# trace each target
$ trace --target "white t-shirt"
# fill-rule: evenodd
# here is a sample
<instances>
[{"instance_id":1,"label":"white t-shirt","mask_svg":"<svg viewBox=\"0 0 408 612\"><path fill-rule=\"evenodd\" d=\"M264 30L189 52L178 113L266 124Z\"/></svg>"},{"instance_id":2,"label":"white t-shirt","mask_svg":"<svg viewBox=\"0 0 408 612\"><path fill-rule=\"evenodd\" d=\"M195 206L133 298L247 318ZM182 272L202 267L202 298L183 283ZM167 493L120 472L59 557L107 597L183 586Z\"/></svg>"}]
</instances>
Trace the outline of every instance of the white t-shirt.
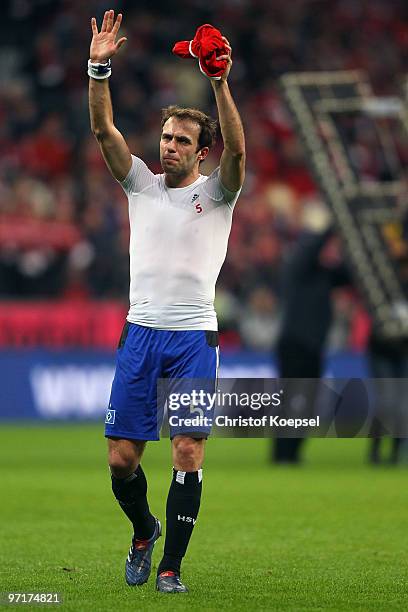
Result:
<instances>
[{"instance_id":1,"label":"white t-shirt","mask_svg":"<svg viewBox=\"0 0 408 612\"><path fill-rule=\"evenodd\" d=\"M215 284L226 255L234 207L240 192L230 192L221 185L218 168L209 176L200 175L195 182L185 187L171 188L166 186L163 173L155 176L141 159L132 155L132 166L126 178L120 183L128 196L130 227L130 308L127 318L130 322L153 328L173 330L217 330L217 320L214 308Z\"/></svg>"}]
</instances>

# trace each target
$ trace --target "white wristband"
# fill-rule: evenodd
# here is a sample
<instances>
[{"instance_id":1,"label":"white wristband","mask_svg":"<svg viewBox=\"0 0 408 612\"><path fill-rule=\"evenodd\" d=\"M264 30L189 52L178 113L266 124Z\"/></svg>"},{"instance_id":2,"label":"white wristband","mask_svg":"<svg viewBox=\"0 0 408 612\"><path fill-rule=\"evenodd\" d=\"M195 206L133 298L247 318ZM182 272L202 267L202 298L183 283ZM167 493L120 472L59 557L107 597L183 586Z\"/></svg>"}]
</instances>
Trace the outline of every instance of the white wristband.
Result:
<instances>
[{"instance_id":1,"label":"white wristband","mask_svg":"<svg viewBox=\"0 0 408 612\"><path fill-rule=\"evenodd\" d=\"M102 80L111 77L111 62L110 58L106 63L93 63L89 58L88 63L88 75L93 78L98 80Z\"/></svg>"}]
</instances>

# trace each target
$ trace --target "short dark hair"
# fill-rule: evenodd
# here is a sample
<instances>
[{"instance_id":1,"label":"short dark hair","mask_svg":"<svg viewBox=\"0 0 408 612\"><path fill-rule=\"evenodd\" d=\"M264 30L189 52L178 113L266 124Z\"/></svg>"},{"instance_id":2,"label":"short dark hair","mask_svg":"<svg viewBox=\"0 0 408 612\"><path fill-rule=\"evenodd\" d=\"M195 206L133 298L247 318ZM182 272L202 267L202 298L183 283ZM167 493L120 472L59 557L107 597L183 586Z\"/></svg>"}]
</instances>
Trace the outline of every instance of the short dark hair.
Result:
<instances>
[{"instance_id":1,"label":"short dark hair","mask_svg":"<svg viewBox=\"0 0 408 612\"><path fill-rule=\"evenodd\" d=\"M184 108L176 105L172 105L162 109L161 129L170 117L175 117L181 120L189 120L198 124L201 128L198 140L199 149L206 147L211 148L214 144L216 139L217 121L196 108Z\"/></svg>"}]
</instances>

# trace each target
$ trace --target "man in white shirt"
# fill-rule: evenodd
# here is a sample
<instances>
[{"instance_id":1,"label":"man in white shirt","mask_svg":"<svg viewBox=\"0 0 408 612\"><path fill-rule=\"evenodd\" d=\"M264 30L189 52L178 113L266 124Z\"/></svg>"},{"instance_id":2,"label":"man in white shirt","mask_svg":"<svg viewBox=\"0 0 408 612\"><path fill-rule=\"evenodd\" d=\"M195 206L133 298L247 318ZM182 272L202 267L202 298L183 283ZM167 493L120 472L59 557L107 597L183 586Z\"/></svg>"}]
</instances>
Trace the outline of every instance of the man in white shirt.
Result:
<instances>
[{"instance_id":1,"label":"man in white shirt","mask_svg":"<svg viewBox=\"0 0 408 612\"><path fill-rule=\"evenodd\" d=\"M215 382L218 364L218 345L217 322L213 304L216 280L226 255L233 210L244 180L245 146L242 123L226 82L232 65L230 44L224 39L228 54L218 57L228 63L220 80L211 80L217 106L224 147L219 166L209 177L199 174L199 164L206 158L215 139L216 122L200 111L173 106L163 110L160 155L163 174L154 175L142 160L131 154L124 138L114 125L108 79L111 73L111 58L125 42L125 37L116 40L122 18L111 10L105 13L100 33L92 18L92 40L88 65L91 127L111 174L122 186L128 197L131 234L130 243L130 308L117 352L117 366L105 422L109 448L109 461L114 495L133 525L134 532L126 566L126 582L131 585L142 585L149 579L153 547L161 532L160 522L151 514L147 500L147 482L140 463L147 440L158 440L162 415L157 389L157 379L180 380L203 379ZM166 536L163 557L158 568L156 587L161 592L171 593L188 591L180 578L180 569L198 513L200 503L205 439L210 433L210 424L184 426L183 417L192 416L195 407L191 404L170 429L174 470L166 507Z\"/></svg>"}]
</instances>

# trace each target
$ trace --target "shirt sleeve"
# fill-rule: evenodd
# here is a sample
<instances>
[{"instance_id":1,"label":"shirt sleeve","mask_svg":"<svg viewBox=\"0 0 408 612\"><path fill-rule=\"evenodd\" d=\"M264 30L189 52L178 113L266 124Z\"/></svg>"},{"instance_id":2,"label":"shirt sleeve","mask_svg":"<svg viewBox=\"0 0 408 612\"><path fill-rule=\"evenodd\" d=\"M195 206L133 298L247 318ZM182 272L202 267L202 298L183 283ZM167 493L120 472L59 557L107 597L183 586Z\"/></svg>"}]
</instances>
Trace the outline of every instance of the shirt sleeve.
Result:
<instances>
[{"instance_id":1,"label":"shirt sleeve","mask_svg":"<svg viewBox=\"0 0 408 612\"><path fill-rule=\"evenodd\" d=\"M155 175L151 172L143 160L133 155L132 156L132 164L128 174L123 181L118 181L128 196L132 193L140 193L154 182Z\"/></svg>"},{"instance_id":2,"label":"shirt sleeve","mask_svg":"<svg viewBox=\"0 0 408 612\"><path fill-rule=\"evenodd\" d=\"M242 190L242 186L238 191L232 192L225 188L222 183L220 177L220 167L217 167L208 177L204 185L204 190L207 196L212 199L216 201L224 201L230 208L234 207Z\"/></svg>"}]
</instances>

